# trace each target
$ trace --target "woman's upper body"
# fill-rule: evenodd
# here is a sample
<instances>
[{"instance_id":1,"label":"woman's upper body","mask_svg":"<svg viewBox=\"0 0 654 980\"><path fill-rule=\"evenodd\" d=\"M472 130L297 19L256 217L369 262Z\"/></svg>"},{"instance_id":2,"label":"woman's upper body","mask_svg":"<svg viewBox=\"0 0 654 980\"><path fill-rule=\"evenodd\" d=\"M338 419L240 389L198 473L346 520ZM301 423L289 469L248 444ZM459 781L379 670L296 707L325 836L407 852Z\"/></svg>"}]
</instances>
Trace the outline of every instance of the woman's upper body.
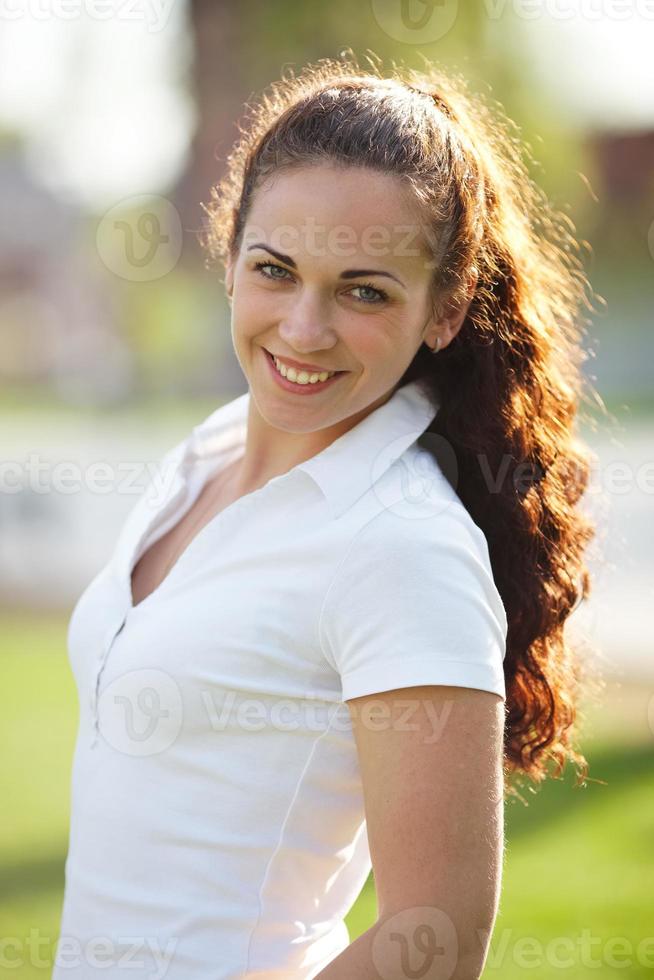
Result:
<instances>
[{"instance_id":1,"label":"woman's upper body","mask_svg":"<svg viewBox=\"0 0 654 980\"><path fill-rule=\"evenodd\" d=\"M480 976L498 903L502 844L502 763L540 780L550 759L584 761L569 743L579 676L563 632L566 617L590 588L582 553L594 529L576 507L589 475L588 458L573 435L580 380L577 311L585 296L573 239L533 187L508 126L438 71L389 78L330 60L274 87L243 131L209 210L208 245L225 262L234 347L250 391L215 413L167 457L173 477L153 509L142 499L124 527L114 556L77 604L68 639L82 707L73 778L73 808L63 929L81 937L148 937L162 956L171 942L168 980L211 977L269 980L346 980L401 975L412 948L440 961L451 980ZM379 901L379 921L348 948L342 919L373 866ZM229 488L205 481L231 465Z\"/></svg>"},{"instance_id":2,"label":"woman's upper body","mask_svg":"<svg viewBox=\"0 0 654 980\"><path fill-rule=\"evenodd\" d=\"M80 724L74 759L70 844L61 932L62 961L54 978L95 976L120 977L127 962L166 966L166 978L312 978L349 944L343 920L371 870L371 849L378 848L383 889L393 913L401 893L382 845L381 810L394 817L394 835L413 825L411 815L371 798L401 784L402 772L388 772L388 782L363 781L375 758L370 751L362 769L361 739L384 739L387 763L393 765L392 740L413 739L412 765L431 756L432 772L415 773L413 803L427 840L439 840L438 820L457 815L443 846L455 848L460 817L442 753L455 724L447 710L434 716L427 687L407 703L392 727L360 710L369 694L440 684L503 704L506 616L491 574L487 545L433 459L414 444L437 410L415 381L397 390L385 403L323 450L222 509L197 532L160 584L135 606L130 575L139 558L188 512L210 478L243 455L250 392L218 409L165 457L156 478L128 516L112 558L77 602L69 627L69 654L80 698ZM378 944L377 956L394 946L388 938ZM462 854L450 865L461 870Z\"/></svg>"}]
</instances>

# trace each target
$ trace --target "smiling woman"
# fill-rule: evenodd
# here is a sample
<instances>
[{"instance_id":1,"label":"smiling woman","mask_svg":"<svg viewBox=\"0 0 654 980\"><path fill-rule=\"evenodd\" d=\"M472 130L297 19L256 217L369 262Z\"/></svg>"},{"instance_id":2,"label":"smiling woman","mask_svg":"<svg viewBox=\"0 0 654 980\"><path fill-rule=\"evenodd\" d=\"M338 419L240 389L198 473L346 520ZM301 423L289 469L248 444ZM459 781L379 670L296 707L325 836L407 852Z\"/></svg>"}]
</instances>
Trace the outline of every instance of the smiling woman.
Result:
<instances>
[{"instance_id":1,"label":"smiling woman","mask_svg":"<svg viewBox=\"0 0 654 980\"><path fill-rule=\"evenodd\" d=\"M149 939L145 967L165 951L167 980L367 980L414 975L468 979L481 975L499 902L505 797L519 776L541 781L551 760L586 762L569 743L580 672L562 631L566 618L590 586L582 553L594 530L575 508L589 474L588 458L573 433L580 384L576 317L584 292L571 238L530 182L503 120L441 72L381 74L327 59L276 85L256 106L207 209L206 247L224 262L234 345L249 391L205 418L162 462L173 471L162 501L138 500L109 563L81 596L70 621L69 646L82 706L73 778L73 810L62 931L86 949L100 929L120 953L131 933ZM373 869L380 913L374 926L350 945L344 918ZM88 961L58 965L53 980L96 975ZM104 959L96 974L119 980L122 964Z\"/></svg>"},{"instance_id":2,"label":"smiling woman","mask_svg":"<svg viewBox=\"0 0 654 980\"><path fill-rule=\"evenodd\" d=\"M424 245L402 251L398 246L398 230L415 227L415 210L406 188L394 176L326 163L281 172L256 190L243 231L243 242L253 242L227 258L226 290L233 303L233 339L236 352L267 425L252 419L252 448L245 467L274 467L286 456L290 465L297 454L326 446L353 421L388 398L422 342L446 347L462 320L464 309L447 318L430 316L430 281L429 254ZM306 371L343 371L335 396L311 401L312 415L294 413L292 400L273 398L275 390L259 384L250 362L260 346L290 366L306 365ZM364 249L367 235L376 223L389 233L389 246L377 250L374 266ZM337 232L349 231L349 245L338 247ZM284 251L274 246L276 240L293 241ZM306 440L297 439L298 426L306 432ZM282 430L292 423L292 437Z\"/></svg>"}]
</instances>

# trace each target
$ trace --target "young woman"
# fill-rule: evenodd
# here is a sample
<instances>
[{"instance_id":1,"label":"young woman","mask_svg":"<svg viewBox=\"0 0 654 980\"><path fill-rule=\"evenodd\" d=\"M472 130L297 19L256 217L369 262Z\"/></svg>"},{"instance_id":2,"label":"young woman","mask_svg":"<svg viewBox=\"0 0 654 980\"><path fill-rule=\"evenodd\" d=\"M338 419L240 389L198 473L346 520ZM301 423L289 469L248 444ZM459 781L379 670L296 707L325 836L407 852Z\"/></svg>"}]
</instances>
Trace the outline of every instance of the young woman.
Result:
<instances>
[{"instance_id":1,"label":"young woman","mask_svg":"<svg viewBox=\"0 0 654 980\"><path fill-rule=\"evenodd\" d=\"M249 390L208 417L163 459L164 486L138 500L110 561L81 597L71 617L68 646L82 705L73 776L71 835L56 978L122 977L130 964L168 980L359 980L416 976L472 979L481 975L499 902L505 796L521 778L541 782L550 762L588 767L571 743L581 672L563 633L566 618L591 587L583 553L594 529L576 507L588 479L590 454L573 435L582 383L579 315L587 286L567 227L530 181L506 120L467 92L465 83L428 67L423 73L395 70L389 77L344 58L323 60L274 85L253 110L210 202L204 245L225 267L235 349ZM378 898L378 921L351 945L343 920L372 869Z\"/></svg>"}]
</instances>

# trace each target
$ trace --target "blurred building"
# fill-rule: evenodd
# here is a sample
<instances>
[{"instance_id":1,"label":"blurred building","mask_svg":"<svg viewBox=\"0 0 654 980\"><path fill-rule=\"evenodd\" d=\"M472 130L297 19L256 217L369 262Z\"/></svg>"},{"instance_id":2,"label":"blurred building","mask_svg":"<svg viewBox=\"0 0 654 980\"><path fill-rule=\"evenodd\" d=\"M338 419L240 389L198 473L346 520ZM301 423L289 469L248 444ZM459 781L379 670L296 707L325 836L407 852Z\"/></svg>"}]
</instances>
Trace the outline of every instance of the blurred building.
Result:
<instances>
[{"instance_id":1,"label":"blurred building","mask_svg":"<svg viewBox=\"0 0 654 980\"><path fill-rule=\"evenodd\" d=\"M612 208L639 208L643 202L649 202L650 206L654 205L654 128L635 132L599 132L591 135L589 140L607 201ZM654 214L650 211L649 220L654 219Z\"/></svg>"},{"instance_id":2,"label":"blurred building","mask_svg":"<svg viewBox=\"0 0 654 980\"><path fill-rule=\"evenodd\" d=\"M117 328L116 309L106 285L94 275L85 251L86 218L76 207L58 198L33 180L17 149L0 155L0 207L3 217L0 227L0 385L45 385L66 401L95 403L124 398L135 382L131 355Z\"/></svg>"}]
</instances>

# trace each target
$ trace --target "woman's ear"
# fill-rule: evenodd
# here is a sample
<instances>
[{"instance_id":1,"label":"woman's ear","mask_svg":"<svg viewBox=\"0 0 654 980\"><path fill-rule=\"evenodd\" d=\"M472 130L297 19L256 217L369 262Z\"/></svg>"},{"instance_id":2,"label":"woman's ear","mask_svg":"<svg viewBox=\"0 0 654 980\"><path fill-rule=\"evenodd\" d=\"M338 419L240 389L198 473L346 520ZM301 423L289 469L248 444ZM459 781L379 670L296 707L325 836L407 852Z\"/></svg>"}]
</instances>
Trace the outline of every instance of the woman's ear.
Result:
<instances>
[{"instance_id":1,"label":"woman's ear","mask_svg":"<svg viewBox=\"0 0 654 980\"><path fill-rule=\"evenodd\" d=\"M445 304L445 308L438 319L430 321L429 332L424 338L426 343L433 348L436 342L436 336L440 341L439 350L442 351L452 341L459 331L464 321L475 293L478 280L477 271L474 266L469 275L466 290L462 298L456 300L452 299Z\"/></svg>"}]
</instances>

